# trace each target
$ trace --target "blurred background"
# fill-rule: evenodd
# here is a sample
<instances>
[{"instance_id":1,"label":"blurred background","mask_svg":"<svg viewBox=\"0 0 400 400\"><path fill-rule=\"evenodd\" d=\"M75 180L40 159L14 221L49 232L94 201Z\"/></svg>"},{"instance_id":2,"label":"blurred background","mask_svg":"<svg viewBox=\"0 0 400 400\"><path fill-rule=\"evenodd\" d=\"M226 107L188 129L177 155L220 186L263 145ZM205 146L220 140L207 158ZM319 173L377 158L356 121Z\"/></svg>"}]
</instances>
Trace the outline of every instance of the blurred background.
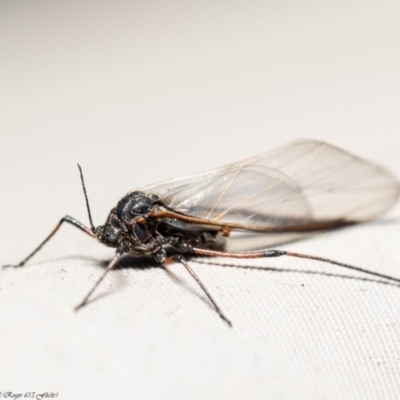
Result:
<instances>
[{"instance_id":1,"label":"blurred background","mask_svg":"<svg viewBox=\"0 0 400 400\"><path fill-rule=\"evenodd\" d=\"M100 224L113 205L125 192L159 180L214 167L262 152L292 140L305 137L325 140L390 167L399 174L398 153L400 118L400 30L399 26L400 6L398 2L251 1L247 2L201 1L67 1L3 1L0 6L1 116L0 176L2 188L8 194L2 197L3 213L15 213L17 225L23 218L31 226L36 217L52 222L67 212L85 221L85 210L80 191L76 163L81 162L85 172L95 219ZM13 242L25 247L24 232L4 225L0 238L8 243L6 250L15 251Z\"/></svg>"},{"instance_id":2,"label":"blurred background","mask_svg":"<svg viewBox=\"0 0 400 400\"><path fill-rule=\"evenodd\" d=\"M400 176L399 148L400 140L400 3L396 1L239 1L55 1L1 0L0 6L0 183L2 192L0 214L1 263L18 262L45 236L60 217L67 213L86 223L87 217L76 162L83 167L95 224L103 223L109 211L126 192L166 178L197 172L242 159L297 139L306 137L326 141L384 165ZM82 243L100 257L113 253L75 233L62 233L43 257L82 253ZM276 385L275 398L289 398L282 386ZM323 389L318 398L327 398ZM222 391L215 398L225 397Z\"/></svg>"}]
</instances>

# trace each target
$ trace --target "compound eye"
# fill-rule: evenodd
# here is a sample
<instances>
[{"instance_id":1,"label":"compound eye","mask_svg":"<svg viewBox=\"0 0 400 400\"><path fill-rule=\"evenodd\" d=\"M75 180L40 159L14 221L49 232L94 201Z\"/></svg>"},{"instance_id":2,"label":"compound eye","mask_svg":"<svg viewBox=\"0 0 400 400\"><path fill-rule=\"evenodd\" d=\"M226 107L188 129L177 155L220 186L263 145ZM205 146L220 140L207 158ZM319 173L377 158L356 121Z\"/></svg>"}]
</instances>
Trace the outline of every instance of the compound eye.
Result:
<instances>
[{"instance_id":1,"label":"compound eye","mask_svg":"<svg viewBox=\"0 0 400 400\"><path fill-rule=\"evenodd\" d=\"M117 236L115 234L111 233L110 232L107 236L107 242L111 244L114 244L117 240Z\"/></svg>"},{"instance_id":2,"label":"compound eye","mask_svg":"<svg viewBox=\"0 0 400 400\"><path fill-rule=\"evenodd\" d=\"M152 201L145 197L144 197L137 199L131 206L131 207L130 211L132 215L138 215L143 214L149 211L149 207L152 205Z\"/></svg>"}]
</instances>

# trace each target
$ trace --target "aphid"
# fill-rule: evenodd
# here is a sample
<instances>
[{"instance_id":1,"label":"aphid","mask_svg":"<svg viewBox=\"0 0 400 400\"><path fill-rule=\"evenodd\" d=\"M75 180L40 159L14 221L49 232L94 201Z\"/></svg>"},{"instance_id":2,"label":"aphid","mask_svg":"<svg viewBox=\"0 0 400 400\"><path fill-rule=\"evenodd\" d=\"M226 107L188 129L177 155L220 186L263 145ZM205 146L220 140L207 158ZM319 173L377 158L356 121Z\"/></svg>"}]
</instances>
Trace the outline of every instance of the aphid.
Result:
<instances>
[{"instance_id":1,"label":"aphid","mask_svg":"<svg viewBox=\"0 0 400 400\"><path fill-rule=\"evenodd\" d=\"M149 256L159 263L165 266L174 261L180 262L197 282L221 318L231 325L208 291L189 265L186 259L191 256L225 257L242 259L287 256L317 260L394 281L400 282L398 278L322 257L280 250L266 250L235 252L228 250L231 232L250 233L274 238L294 233L298 236L373 219L391 208L399 197L400 185L397 179L385 169L326 143L310 140L301 140L249 159L195 175L172 179L131 192L124 196L111 211L104 225L94 227L81 168L78 164L88 213L90 229L70 216L63 217L44 241L16 267L22 267L50 240L64 222L69 223L106 245L116 249L116 254L102 275L76 309L83 307L107 273L113 269L122 255L127 253L134 256Z\"/></svg>"}]
</instances>

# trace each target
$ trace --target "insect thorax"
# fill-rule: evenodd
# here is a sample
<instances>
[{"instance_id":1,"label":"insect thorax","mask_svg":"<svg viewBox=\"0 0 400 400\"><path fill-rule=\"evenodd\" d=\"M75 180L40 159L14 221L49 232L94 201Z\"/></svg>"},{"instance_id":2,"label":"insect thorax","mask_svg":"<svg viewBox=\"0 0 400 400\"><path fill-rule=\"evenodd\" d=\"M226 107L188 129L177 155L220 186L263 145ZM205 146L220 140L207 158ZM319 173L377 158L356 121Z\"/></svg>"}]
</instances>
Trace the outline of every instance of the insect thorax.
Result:
<instances>
[{"instance_id":1,"label":"insect thorax","mask_svg":"<svg viewBox=\"0 0 400 400\"><path fill-rule=\"evenodd\" d=\"M157 195L136 191L127 194L118 203L116 207L112 209L105 224L96 228L96 235L99 241L108 246L116 248L122 253L129 253L133 255L147 255L159 257L162 252L164 256L167 250L174 249L183 252L193 247L212 249L223 249L225 242L219 231L208 228L204 228L172 219L150 217L149 213L156 208L160 209L166 208Z\"/></svg>"}]
</instances>

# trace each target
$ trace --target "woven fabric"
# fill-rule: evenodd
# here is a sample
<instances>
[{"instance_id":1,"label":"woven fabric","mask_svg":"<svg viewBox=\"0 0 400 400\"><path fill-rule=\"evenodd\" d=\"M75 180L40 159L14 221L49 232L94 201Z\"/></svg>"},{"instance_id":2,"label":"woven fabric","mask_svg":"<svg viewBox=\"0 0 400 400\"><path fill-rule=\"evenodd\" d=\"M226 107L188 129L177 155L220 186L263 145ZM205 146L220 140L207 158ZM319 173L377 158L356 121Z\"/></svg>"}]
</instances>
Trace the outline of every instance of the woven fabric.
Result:
<instances>
[{"instance_id":1,"label":"woven fabric","mask_svg":"<svg viewBox=\"0 0 400 400\"><path fill-rule=\"evenodd\" d=\"M233 324L232 329L220 319L195 283L180 265L171 265L167 271L146 265L127 265L111 273L95 295L93 302L76 314L72 310L102 272L102 264L111 254L85 238L74 248L67 244L74 232L63 234L65 252L75 256L58 258L63 249L50 249L34 263L22 269L3 271L1 277L1 319L0 336L2 340L1 385L14 392L43 391L60 392L60 398L104 399L114 397L162 398L173 399L314 398L395 398L400 391L398 345L400 338L398 323L400 317L398 285L321 263L287 258L247 262L223 260L191 261L191 265L201 278ZM382 272L399 276L398 221L388 220L345 230L286 246L292 250L331 257Z\"/></svg>"},{"instance_id":2,"label":"woven fabric","mask_svg":"<svg viewBox=\"0 0 400 400\"><path fill-rule=\"evenodd\" d=\"M0 5L0 222L0 265L19 262L43 240L66 212L86 224L88 220L76 163L82 164L95 224L104 223L108 212L126 192L175 176L192 174L244 159L303 137L324 141L384 165L400 178L400 79L400 2L252 1L99 1L1 0ZM400 399L400 286L392 282L319 262L286 257L245 261L222 259L191 259L190 264L234 327L223 322L194 280L179 263L166 268L130 259L106 277L88 305L76 313L72 310L84 298L115 253L69 225L64 227L24 268L0 270L0 398L46 398L95 400L118 399L153 400L237 400L292 399L319 400ZM377 221L311 237L279 248L331 258L400 278L399 206Z\"/></svg>"}]
</instances>

